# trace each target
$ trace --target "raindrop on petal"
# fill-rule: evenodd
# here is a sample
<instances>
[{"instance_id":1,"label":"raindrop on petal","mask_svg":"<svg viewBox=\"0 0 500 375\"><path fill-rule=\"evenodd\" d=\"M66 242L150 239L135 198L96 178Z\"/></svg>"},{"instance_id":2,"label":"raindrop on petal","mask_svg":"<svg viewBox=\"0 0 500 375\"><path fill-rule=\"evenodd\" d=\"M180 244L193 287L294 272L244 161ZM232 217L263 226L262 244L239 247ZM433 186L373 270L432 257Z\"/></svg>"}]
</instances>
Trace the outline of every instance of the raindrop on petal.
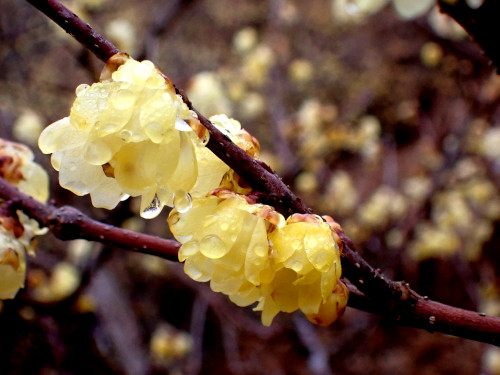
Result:
<instances>
[{"instance_id":1,"label":"raindrop on petal","mask_svg":"<svg viewBox=\"0 0 500 375\"><path fill-rule=\"evenodd\" d=\"M220 238L214 235L208 235L203 238L200 243L200 253L208 258L213 259L218 259L227 254L229 249Z\"/></svg>"},{"instance_id":2,"label":"raindrop on petal","mask_svg":"<svg viewBox=\"0 0 500 375\"><path fill-rule=\"evenodd\" d=\"M173 203L175 208L178 212L183 213L187 212L192 206L192 199L190 194L182 190L177 190L174 194L174 198Z\"/></svg>"},{"instance_id":3,"label":"raindrop on petal","mask_svg":"<svg viewBox=\"0 0 500 375\"><path fill-rule=\"evenodd\" d=\"M156 194L155 194L154 198L150 204L141 212L140 216L146 219L150 219L154 218L159 215L162 209L162 205Z\"/></svg>"}]
</instances>

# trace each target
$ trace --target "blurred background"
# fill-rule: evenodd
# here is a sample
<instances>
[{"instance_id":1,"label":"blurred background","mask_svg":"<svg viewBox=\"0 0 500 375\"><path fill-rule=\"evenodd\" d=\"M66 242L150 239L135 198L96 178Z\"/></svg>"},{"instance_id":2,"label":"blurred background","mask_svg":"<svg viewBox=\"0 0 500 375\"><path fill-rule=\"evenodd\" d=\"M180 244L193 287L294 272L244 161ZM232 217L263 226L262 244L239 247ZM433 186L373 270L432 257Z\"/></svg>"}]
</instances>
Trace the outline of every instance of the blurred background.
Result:
<instances>
[{"instance_id":1,"label":"blurred background","mask_svg":"<svg viewBox=\"0 0 500 375\"><path fill-rule=\"evenodd\" d=\"M367 260L393 279L408 281L415 290L440 302L500 316L499 270L500 218L500 79L481 52L457 25L434 9L415 19L405 20L389 4L373 15L361 14L349 0L168 0L78 0L62 2L135 59L150 59L180 88L184 88L196 108L206 116L226 112L261 141L262 157L317 214L329 214L339 222ZM500 374L499 348L426 331L394 326L379 317L348 308L343 318L328 328L315 327L299 314L279 314L270 328L261 326L259 313L232 305L227 298L185 277L180 264L83 241L61 242L49 234L39 239L37 258L29 259L26 286L14 300L0 302L0 372L7 374L319 374ZM37 136L46 125L68 115L77 85L97 81L103 64L25 1L0 0L0 136L28 144L36 154L36 160L50 171L53 203L74 205L97 220L138 231L169 237L166 211L150 222L138 217L138 201L128 200L112 211L92 208L89 197L78 197L59 187L48 157L37 151Z\"/></svg>"}]
</instances>

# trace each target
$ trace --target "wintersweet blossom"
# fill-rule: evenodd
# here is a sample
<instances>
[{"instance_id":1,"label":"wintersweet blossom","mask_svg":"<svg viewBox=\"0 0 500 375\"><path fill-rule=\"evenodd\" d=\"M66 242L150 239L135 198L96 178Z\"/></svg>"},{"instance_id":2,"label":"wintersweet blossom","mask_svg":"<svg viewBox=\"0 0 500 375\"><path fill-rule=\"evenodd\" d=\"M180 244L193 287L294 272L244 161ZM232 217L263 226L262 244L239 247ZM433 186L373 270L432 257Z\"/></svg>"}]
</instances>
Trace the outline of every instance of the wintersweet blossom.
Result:
<instances>
[{"instance_id":1,"label":"wintersweet blossom","mask_svg":"<svg viewBox=\"0 0 500 375\"><path fill-rule=\"evenodd\" d=\"M209 281L212 290L226 294L236 305L245 306L257 303L255 310L262 311L262 324L269 326L278 312L292 312L299 309L314 323L328 325L340 316L347 302L347 289L339 280L341 273L339 244L335 233L325 219L312 215L292 215L287 221L271 207L251 202L247 198L229 191L219 191L218 195L194 200L193 206L184 213L174 209L170 214L168 222L174 235L182 244L179 254L179 260L184 263L184 270L192 279L203 282Z\"/></svg>"},{"instance_id":2,"label":"wintersweet blossom","mask_svg":"<svg viewBox=\"0 0 500 375\"><path fill-rule=\"evenodd\" d=\"M26 251L34 257L36 247L35 236L46 233L47 228L40 229L38 223L19 211L17 217L0 215L0 299L13 298L24 283L26 268ZM0 176L23 192L43 202L48 199L48 176L44 169L33 161L33 154L26 146L0 139Z\"/></svg>"},{"instance_id":3,"label":"wintersweet blossom","mask_svg":"<svg viewBox=\"0 0 500 375\"><path fill-rule=\"evenodd\" d=\"M166 205L172 205L175 199L184 200L197 181L198 172L196 148L204 146L188 123L197 120L195 115L175 92L172 84L148 61L139 62L121 54L109 60L101 78L101 82L91 85L81 85L76 89L77 97L71 109L70 116L53 123L44 130L39 139L40 150L45 153L52 153L52 165L59 173L59 184L79 195L90 194L95 206L111 209L128 196L141 196L141 213L146 217L154 217ZM217 186L220 180L213 184Z\"/></svg>"}]
</instances>

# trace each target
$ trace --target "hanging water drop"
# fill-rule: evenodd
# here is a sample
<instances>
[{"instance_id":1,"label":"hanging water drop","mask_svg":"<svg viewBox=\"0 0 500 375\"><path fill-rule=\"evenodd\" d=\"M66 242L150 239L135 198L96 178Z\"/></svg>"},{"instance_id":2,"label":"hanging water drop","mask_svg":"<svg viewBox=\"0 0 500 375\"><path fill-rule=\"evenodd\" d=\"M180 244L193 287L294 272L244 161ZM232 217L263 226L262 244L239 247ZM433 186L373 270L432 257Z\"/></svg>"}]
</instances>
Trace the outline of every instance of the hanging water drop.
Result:
<instances>
[{"instance_id":1,"label":"hanging water drop","mask_svg":"<svg viewBox=\"0 0 500 375\"><path fill-rule=\"evenodd\" d=\"M157 195L155 194L154 198L150 204L141 212L140 216L146 219L150 219L154 218L159 215L162 209L162 205Z\"/></svg>"},{"instance_id":2,"label":"hanging water drop","mask_svg":"<svg viewBox=\"0 0 500 375\"><path fill-rule=\"evenodd\" d=\"M81 84L76 88L75 92L77 96L77 97L81 95L86 89L90 87L88 84Z\"/></svg>"},{"instance_id":3,"label":"hanging water drop","mask_svg":"<svg viewBox=\"0 0 500 375\"><path fill-rule=\"evenodd\" d=\"M130 141L133 134L132 133L130 130L125 129L120 132L120 138L125 142L126 142Z\"/></svg>"},{"instance_id":4,"label":"hanging water drop","mask_svg":"<svg viewBox=\"0 0 500 375\"><path fill-rule=\"evenodd\" d=\"M200 137L199 136L201 146L206 146L210 139L210 135L209 131L205 128L204 130L203 128L203 132Z\"/></svg>"},{"instance_id":5,"label":"hanging water drop","mask_svg":"<svg viewBox=\"0 0 500 375\"><path fill-rule=\"evenodd\" d=\"M220 238L214 235L208 235L203 238L200 242L200 253L208 258L213 259L218 259L227 254L229 249Z\"/></svg>"},{"instance_id":6,"label":"hanging water drop","mask_svg":"<svg viewBox=\"0 0 500 375\"><path fill-rule=\"evenodd\" d=\"M173 203L175 208L178 212L183 213L187 212L192 206L192 199L190 194L182 190L177 190L174 194L174 198Z\"/></svg>"}]
</instances>

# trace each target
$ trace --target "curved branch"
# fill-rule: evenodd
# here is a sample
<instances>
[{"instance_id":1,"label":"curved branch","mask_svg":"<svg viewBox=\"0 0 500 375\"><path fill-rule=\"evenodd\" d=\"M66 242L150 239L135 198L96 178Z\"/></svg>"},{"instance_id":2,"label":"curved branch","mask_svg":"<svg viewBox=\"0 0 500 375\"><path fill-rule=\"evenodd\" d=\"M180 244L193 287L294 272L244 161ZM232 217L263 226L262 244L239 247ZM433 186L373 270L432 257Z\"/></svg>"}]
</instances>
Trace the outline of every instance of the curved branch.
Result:
<instances>
[{"instance_id":1,"label":"curved branch","mask_svg":"<svg viewBox=\"0 0 500 375\"><path fill-rule=\"evenodd\" d=\"M21 210L44 226L49 228L55 236L63 240L82 239L94 241L140 253L154 255L168 260L177 261L177 252L181 245L176 241L138 233L98 222L91 219L75 208L67 206L59 208L49 204L44 204L23 193L0 177L0 198L5 201L10 211ZM364 311L380 315L396 324L412 327L426 329L432 332L440 332L500 346L500 318L489 317L483 314L448 306L418 295L405 285L401 285L408 290L408 295L401 299L406 305L399 303L393 304L378 300L369 299L357 289L351 286L348 306Z\"/></svg>"},{"instance_id":2,"label":"curved branch","mask_svg":"<svg viewBox=\"0 0 500 375\"><path fill-rule=\"evenodd\" d=\"M351 240L342 233L341 237L344 245L342 256L343 274L357 287L349 301L350 306L381 315L399 324L446 333L493 344L500 345L500 318L487 317L482 314L464 310L441 304L420 296L404 282L395 282L385 278L381 272L370 265L357 253ZM68 230L70 235L120 246L124 248L156 255L169 259L180 245L174 241L158 239L119 229L124 232L114 232L113 228L86 218L74 208L66 207L59 209L49 205L49 211L44 211L16 189L4 187L4 180L0 185L0 198L20 200L23 210L43 225L48 225L60 238L69 239L63 231ZM210 121L196 110L182 91L176 88L189 108L196 112L200 121L208 130L211 136L207 146L215 154L235 171L262 197L262 201L272 206L285 215L295 212L300 213L311 213L310 209L297 197L289 189L275 172L263 162L253 159L213 126ZM106 61L119 50L56 0L26 0L49 17L103 61ZM78 221L79 217L85 220L85 225ZM114 233L113 238L105 235L110 232ZM22 197L17 199L15 192ZM131 238L138 240L132 243Z\"/></svg>"},{"instance_id":3,"label":"curved branch","mask_svg":"<svg viewBox=\"0 0 500 375\"><path fill-rule=\"evenodd\" d=\"M20 210L38 222L42 227L48 227L55 236L62 240L83 239L100 242L107 245L117 246L129 250L140 253L154 255L169 260L178 261L177 255L180 244L176 241L143 234L101 223L90 218L77 209L70 206L65 206L58 208L49 204L44 204L25 194L0 177L0 198L8 203L8 209L12 211Z\"/></svg>"}]
</instances>

